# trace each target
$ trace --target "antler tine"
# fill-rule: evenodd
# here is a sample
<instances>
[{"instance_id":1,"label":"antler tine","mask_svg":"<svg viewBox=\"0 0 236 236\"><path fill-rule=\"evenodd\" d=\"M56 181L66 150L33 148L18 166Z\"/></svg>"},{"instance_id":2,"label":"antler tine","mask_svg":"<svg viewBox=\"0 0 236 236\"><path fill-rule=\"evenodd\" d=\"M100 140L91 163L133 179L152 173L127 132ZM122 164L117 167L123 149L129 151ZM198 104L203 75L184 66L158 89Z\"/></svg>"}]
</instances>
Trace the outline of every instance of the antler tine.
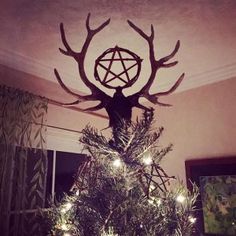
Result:
<instances>
[{"instance_id":1,"label":"antler tine","mask_svg":"<svg viewBox=\"0 0 236 236\"><path fill-rule=\"evenodd\" d=\"M159 97L168 95L174 92L179 86L184 78L185 74L183 73L178 79L175 83L168 91L156 93L157 94L148 95L147 99L153 103L161 106L173 106L170 104L163 103L158 101Z\"/></svg>"},{"instance_id":2,"label":"antler tine","mask_svg":"<svg viewBox=\"0 0 236 236\"><path fill-rule=\"evenodd\" d=\"M74 96L78 99L78 103L81 101L88 101L88 100L92 101L104 99L110 97L107 95L92 83L88 78L85 71L84 64L85 57L89 46L92 39L95 34L101 30L107 25L109 24L110 20L110 18L94 30L90 28L89 21L90 17L90 13L89 13L86 20L87 36L83 44L82 48L79 52L73 51L66 38L64 27L62 22L60 26L61 39L65 48L65 50L59 48L60 52L67 56L70 56L74 58L78 64L78 66L80 77L83 83L90 89L91 93L90 95L83 96L75 93L70 90L62 81L56 69L55 68L54 72L59 83L64 90L68 93ZM77 104L77 101L73 102Z\"/></svg>"},{"instance_id":3,"label":"antler tine","mask_svg":"<svg viewBox=\"0 0 236 236\"><path fill-rule=\"evenodd\" d=\"M67 51L63 50L64 49L59 48L60 52L65 55L68 56L76 57L78 54L78 53L72 50L67 41L65 34L63 23L60 23L60 27L61 37L63 44L65 47Z\"/></svg>"},{"instance_id":4,"label":"antler tine","mask_svg":"<svg viewBox=\"0 0 236 236\"><path fill-rule=\"evenodd\" d=\"M180 41L178 40L173 51L167 56L164 57L158 60L155 59L154 48L153 42L154 40L154 29L152 24L151 27L151 35L149 36L145 33L138 27L135 24L128 20L128 24L140 35L148 42L149 48L149 58L151 65L151 73L149 78L146 84L142 87L140 91L133 95L133 102L134 102L136 106L138 103L136 98L140 97L144 97L151 102L162 106L170 106L170 104L168 104L162 103L158 101L158 97L167 95L175 91L182 81L184 77L184 74L182 74L176 83L172 87L172 88L167 91L154 94L150 94L149 91L155 79L157 70L162 67L164 68L168 68L173 66L177 64L178 62L179 61L175 61L170 63L165 63L169 60L174 57L177 52L178 52L180 45Z\"/></svg>"},{"instance_id":5,"label":"antler tine","mask_svg":"<svg viewBox=\"0 0 236 236\"><path fill-rule=\"evenodd\" d=\"M54 73L56 77L56 78L60 85L63 89L64 90L68 93L72 95L77 98L79 97L83 97L82 96L76 93L75 93L68 88L63 82L57 70L58 69L54 69Z\"/></svg>"},{"instance_id":6,"label":"antler tine","mask_svg":"<svg viewBox=\"0 0 236 236\"><path fill-rule=\"evenodd\" d=\"M154 29L152 24L151 26L151 34L149 37L148 35L143 32L145 31L143 31L132 22L133 21L127 20L128 23L131 27L132 28L139 34L148 41L153 41L154 37Z\"/></svg>"},{"instance_id":7,"label":"antler tine","mask_svg":"<svg viewBox=\"0 0 236 236\"><path fill-rule=\"evenodd\" d=\"M88 32L91 31L90 24L89 25L90 19L90 17L91 13L88 13L86 20L86 28Z\"/></svg>"},{"instance_id":8,"label":"antler tine","mask_svg":"<svg viewBox=\"0 0 236 236\"><path fill-rule=\"evenodd\" d=\"M146 107L138 102L137 101L136 107L146 111L149 110L153 109L151 108Z\"/></svg>"},{"instance_id":9,"label":"antler tine","mask_svg":"<svg viewBox=\"0 0 236 236\"><path fill-rule=\"evenodd\" d=\"M175 61L167 64L163 64L166 62L175 56L175 55L178 51L180 46L180 41L178 40L176 44L174 49L171 54L162 58L157 61L159 62L157 62L159 67L164 67L168 68L174 66L179 62L177 61Z\"/></svg>"},{"instance_id":10,"label":"antler tine","mask_svg":"<svg viewBox=\"0 0 236 236\"><path fill-rule=\"evenodd\" d=\"M70 106L79 104L81 101L80 100L76 100L76 101L68 103L63 103L63 106Z\"/></svg>"},{"instance_id":11,"label":"antler tine","mask_svg":"<svg viewBox=\"0 0 236 236\"><path fill-rule=\"evenodd\" d=\"M104 106L103 102L100 102L99 104L93 107L87 108L83 110L85 111L96 111L101 109L105 107Z\"/></svg>"},{"instance_id":12,"label":"antler tine","mask_svg":"<svg viewBox=\"0 0 236 236\"><path fill-rule=\"evenodd\" d=\"M110 18L103 23L101 25L94 29L91 29L90 24L90 16L91 14L89 13L86 20L86 24L87 32L92 34L93 35L100 31L110 23Z\"/></svg>"},{"instance_id":13,"label":"antler tine","mask_svg":"<svg viewBox=\"0 0 236 236\"><path fill-rule=\"evenodd\" d=\"M134 95L137 96L141 96L146 97L149 101L149 90L155 78L158 67L157 61L155 58L154 47L153 43L154 39L154 28L152 24L151 27L151 33L149 37L143 30L142 30L129 20L128 19L128 24L140 35L148 42L149 48L149 58L151 65L151 73L149 78L147 82L139 92Z\"/></svg>"},{"instance_id":14,"label":"antler tine","mask_svg":"<svg viewBox=\"0 0 236 236\"><path fill-rule=\"evenodd\" d=\"M78 99L74 102L70 103L66 103L63 105L74 105L79 103L83 101L91 100L95 100L95 98L91 95L87 95L83 96L79 94L75 93L68 88L64 83L61 78L57 70L58 69L54 69L54 73L58 82L64 91L72 95Z\"/></svg>"},{"instance_id":15,"label":"antler tine","mask_svg":"<svg viewBox=\"0 0 236 236\"><path fill-rule=\"evenodd\" d=\"M86 51L93 36L100 31L106 26L110 23L110 19L107 20L98 27L94 29L91 29L90 26L89 21L90 23L90 16L91 14L89 13L86 20L86 28L88 33L88 37L85 42L83 47L80 53L73 51L67 41L65 34L64 26L63 23L60 23L60 27L61 37L63 44L65 47L67 51L63 50L64 49L59 48L60 52L64 54L65 55L69 56L73 56L75 58L82 54L82 50L84 52Z\"/></svg>"},{"instance_id":16,"label":"antler tine","mask_svg":"<svg viewBox=\"0 0 236 236\"><path fill-rule=\"evenodd\" d=\"M89 22L90 20L90 13L89 13L86 20L87 36L82 48L81 53L80 51L79 56L76 60L78 63L80 76L85 85L91 90L92 94L104 94L102 91L89 81L86 75L84 67L84 60L87 50L92 39L95 34L102 30L105 26L109 24L110 20L110 19L107 20L98 27L95 29L91 29L90 26Z\"/></svg>"},{"instance_id":17,"label":"antler tine","mask_svg":"<svg viewBox=\"0 0 236 236\"><path fill-rule=\"evenodd\" d=\"M178 79L175 83L168 91L156 93L157 94L153 94L153 96L159 97L161 96L165 96L170 94L174 92L179 86L183 80L184 79L185 73L183 73Z\"/></svg>"}]
</instances>

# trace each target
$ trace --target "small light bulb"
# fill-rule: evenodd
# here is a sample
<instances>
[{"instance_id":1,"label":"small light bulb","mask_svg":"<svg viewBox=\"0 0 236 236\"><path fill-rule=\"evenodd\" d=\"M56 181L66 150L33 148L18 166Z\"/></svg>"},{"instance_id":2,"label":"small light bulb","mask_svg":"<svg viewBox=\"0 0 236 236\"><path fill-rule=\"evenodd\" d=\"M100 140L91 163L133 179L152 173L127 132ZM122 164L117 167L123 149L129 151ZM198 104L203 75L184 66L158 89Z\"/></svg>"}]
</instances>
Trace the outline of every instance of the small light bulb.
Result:
<instances>
[{"instance_id":1,"label":"small light bulb","mask_svg":"<svg viewBox=\"0 0 236 236\"><path fill-rule=\"evenodd\" d=\"M176 199L177 202L182 203L184 202L186 198L184 198L186 197L182 195L178 195Z\"/></svg>"},{"instance_id":2,"label":"small light bulb","mask_svg":"<svg viewBox=\"0 0 236 236\"><path fill-rule=\"evenodd\" d=\"M122 164L120 159L117 159L113 161L113 166L118 168L121 167Z\"/></svg>"},{"instance_id":3,"label":"small light bulb","mask_svg":"<svg viewBox=\"0 0 236 236\"><path fill-rule=\"evenodd\" d=\"M150 165L152 162L152 158L149 156L147 156L143 158L143 163L146 165Z\"/></svg>"},{"instance_id":4,"label":"small light bulb","mask_svg":"<svg viewBox=\"0 0 236 236\"><path fill-rule=\"evenodd\" d=\"M64 233L64 235L62 236L71 236L71 234L69 233Z\"/></svg>"},{"instance_id":5,"label":"small light bulb","mask_svg":"<svg viewBox=\"0 0 236 236\"><path fill-rule=\"evenodd\" d=\"M65 204L65 208L66 210L70 210L72 207L73 206L71 202L69 202Z\"/></svg>"},{"instance_id":6,"label":"small light bulb","mask_svg":"<svg viewBox=\"0 0 236 236\"><path fill-rule=\"evenodd\" d=\"M64 208L62 208L61 211L61 213L66 213L67 210Z\"/></svg>"},{"instance_id":7,"label":"small light bulb","mask_svg":"<svg viewBox=\"0 0 236 236\"><path fill-rule=\"evenodd\" d=\"M65 213L71 209L73 205L72 204L71 202L67 202L63 207L61 210L61 213Z\"/></svg>"},{"instance_id":8,"label":"small light bulb","mask_svg":"<svg viewBox=\"0 0 236 236\"><path fill-rule=\"evenodd\" d=\"M196 222L196 218L195 218L191 216L189 216L189 220L191 223L195 223Z\"/></svg>"},{"instance_id":9,"label":"small light bulb","mask_svg":"<svg viewBox=\"0 0 236 236\"><path fill-rule=\"evenodd\" d=\"M143 224L140 224L140 228L143 228Z\"/></svg>"},{"instance_id":10,"label":"small light bulb","mask_svg":"<svg viewBox=\"0 0 236 236\"><path fill-rule=\"evenodd\" d=\"M150 192L151 191L155 189L155 186L154 185L150 185L149 190L150 188Z\"/></svg>"},{"instance_id":11,"label":"small light bulb","mask_svg":"<svg viewBox=\"0 0 236 236\"><path fill-rule=\"evenodd\" d=\"M156 202L158 207L162 204L162 200L161 199L157 199L157 201Z\"/></svg>"},{"instance_id":12,"label":"small light bulb","mask_svg":"<svg viewBox=\"0 0 236 236\"><path fill-rule=\"evenodd\" d=\"M65 231L68 230L68 226L66 224L62 224L61 227L61 229Z\"/></svg>"},{"instance_id":13,"label":"small light bulb","mask_svg":"<svg viewBox=\"0 0 236 236\"><path fill-rule=\"evenodd\" d=\"M154 197L152 197L148 199L148 202L153 205L154 205Z\"/></svg>"}]
</instances>

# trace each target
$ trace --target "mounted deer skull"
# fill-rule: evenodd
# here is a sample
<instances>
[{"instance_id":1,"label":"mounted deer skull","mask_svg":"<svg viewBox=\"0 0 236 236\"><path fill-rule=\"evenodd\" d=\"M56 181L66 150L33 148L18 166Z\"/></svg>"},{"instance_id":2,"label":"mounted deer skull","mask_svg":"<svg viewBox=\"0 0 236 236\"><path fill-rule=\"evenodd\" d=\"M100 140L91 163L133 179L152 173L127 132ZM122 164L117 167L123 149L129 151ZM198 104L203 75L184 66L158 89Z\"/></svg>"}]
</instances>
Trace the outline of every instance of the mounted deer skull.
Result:
<instances>
[{"instance_id":1,"label":"mounted deer skull","mask_svg":"<svg viewBox=\"0 0 236 236\"><path fill-rule=\"evenodd\" d=\"M90 14L88 14L86 22L87 36L80 53L72 50L66 39L64 28L62 22L60 25L61 38L66 50L59 48L60 52L67 56L73 57L77 62L80 76L85 85L91 90L91 94L83 96L72 91L64 84L57 70L54 69L55 74L58 81L62 88L77 99L75 102L70 103L66 103L63 105L72 105L87 101L101 101L98 105L94 107L86 109L85 111L93 111L105 108L109 116L109 126L113 128L117 127L122 119L129 121L131 120L132 108L135 107L146 110L150 109L139 103L139 98L143 97L152 103L162 106L169 106L171 105L159 102L159 97L167 95L175 91L182 81L184 77L183 73L174 85L168 91L152 94L148 93L156 76L157 70L161 68L168 68L174 66L179 62L176 61L167 63L177 52L181 43L178 40L175 47L171 54L158 60L155 59L153 42L154 38L154 29L151 24L151 36L147 35L139 28L130 21L128 19L128 24L142 37L146 40L149 46L149 58L151 66L151 74L146 84L141 89L141 90L132 95L125 97L122 92L123 88L130 87L137 79L139 75L141 63L142 60L135 54L127 50L117 47L108 50L96 60L95 71L95 78L101 82L105 86L116 90L112 98L94 85L88 78L85 72L84 65L85 56L90 43L95 34L96 34L109 24L110 20L109 19L95 29L91 29L89 24ZM115 61L114 56L116 52L120 55L121 62L125 70L120 74L127 73L128 69L124 66L124 62L121 57L121 52L122 50L131 55L136 61L135 66L139 66L137 72L133 79L128 78L124 86L113 87L108 85L106 86L106 77L101 81L96 70L98 65L103 66L100 62L104 54L113 51L112 58L108 60ZM113 73L114 75L113 79L118 77L122 80L119 73L118 75L110 71L107 67L107 73Z\"/></svg>"}]
</instances>

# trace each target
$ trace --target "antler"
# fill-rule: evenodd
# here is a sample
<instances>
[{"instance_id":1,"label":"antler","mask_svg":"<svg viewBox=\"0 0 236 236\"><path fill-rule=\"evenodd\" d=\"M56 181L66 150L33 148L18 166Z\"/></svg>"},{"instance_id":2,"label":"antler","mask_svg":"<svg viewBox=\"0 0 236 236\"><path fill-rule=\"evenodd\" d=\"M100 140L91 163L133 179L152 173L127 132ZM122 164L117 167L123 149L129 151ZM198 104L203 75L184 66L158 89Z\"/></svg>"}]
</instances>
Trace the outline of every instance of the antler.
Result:
<instances>
[{"instance_id":1,"label":"antler","mask_svg":"<svg viewBox=\"0 0 236 236\"><path fill-rule=\"evenodd\" d=\"M86 22L87 36L85 41L80 52L73 51L69 44L66 38L63 23L60 24L60 26L61 38L66 50L59 48L60 52L63 54L74 58L78 64L79 73L82 80L86 86L90 89L91 93L91 95L89 95L83 96L73 92L64 84L57 70L55 68L54 71L55 75L59 83L64 90L68 93L72 95L78 99L74 102L65 104L63 105L67 105L78 104L79 102L91 100L92 101L96 100L100 100L101 102L100 104L92 108L86 109L92 111L100 109L105 106L103 104L106 100L106 98L110 98L110 97L92 83L89 80L86 74L84 67L84 62L86 53L90 43L95 34L96 34L109 24L110 20L110 19L107 20L98 27L94 29L91 29L90 26L89 22L90 18L90 12L87 17Z\"/></svg>"},{"instance_id":2,"label":"antler","mask_svg":"<svg viewBox=\"0 0 236 236\"><path fill-rule=\"evenodd\" d=\"M154 52L154 47L153 43L154 37L154 29L152 24L151 27L151 32L150 37L146 34L139 28L133 23L129 20L128 19L128 24L142 37L148 42L149 48L149 58L151 65L151 73L149 78L147 82L141 90L135 94L130 96L132 100L136 105L138 107L142 109L148 109L142 105L138 103L138 98L140 97L144 97L151 102L162 106L170 106L169 104L165 104L158 101L158 97L167 95L175 91L182 81L184 77L184 73L179 77L177 81L172 87L170 90L163 92L154 94L150 94L149 91L155 79L157 70L161 68L168 68L174 66L178 63L178 61L170 62L172 63L167 63L170 59L174 57L178 50L180 46L180 41L178 40L176 44L174 49L171 54L162 58L158 60L156 60Z\"/></svg>"}]
</instances>

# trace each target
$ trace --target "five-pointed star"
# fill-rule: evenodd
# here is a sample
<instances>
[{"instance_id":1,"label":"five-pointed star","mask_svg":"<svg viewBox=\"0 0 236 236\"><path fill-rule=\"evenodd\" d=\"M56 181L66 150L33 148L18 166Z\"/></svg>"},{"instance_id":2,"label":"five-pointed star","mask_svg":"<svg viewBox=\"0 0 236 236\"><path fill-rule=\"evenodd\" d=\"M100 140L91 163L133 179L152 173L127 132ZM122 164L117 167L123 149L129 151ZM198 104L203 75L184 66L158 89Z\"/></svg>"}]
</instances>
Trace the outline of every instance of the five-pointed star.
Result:
<instances>
[{"instance_id":1,"label":"five-pointed star","mask_svg":"<svg viewBox=\"0 0 236 236\"><path fill-rule=\"evenodd\" d=\"M112 81L117 78L118 79L124 83L128 83L131 79L129 75L128 71L138 64L137 59L138 58L134 58L130 55L131 56L127 57L122 56L120 48L116 46L113 50L113 51L109 53L110 58L108 58L100 59L99 63L97 64L101 67L106 71L105 75L102 81L105 83L108 83ZM122 70L118 72L116 72L115 67L119 65ZM128 66L124 63L127 61L135 62ZM108 75L113 75L112 77L108 77ZM126 55L129 55L127 52ZM108 61L108 65L107 63Z\"/></svg>"}]
</instances>

